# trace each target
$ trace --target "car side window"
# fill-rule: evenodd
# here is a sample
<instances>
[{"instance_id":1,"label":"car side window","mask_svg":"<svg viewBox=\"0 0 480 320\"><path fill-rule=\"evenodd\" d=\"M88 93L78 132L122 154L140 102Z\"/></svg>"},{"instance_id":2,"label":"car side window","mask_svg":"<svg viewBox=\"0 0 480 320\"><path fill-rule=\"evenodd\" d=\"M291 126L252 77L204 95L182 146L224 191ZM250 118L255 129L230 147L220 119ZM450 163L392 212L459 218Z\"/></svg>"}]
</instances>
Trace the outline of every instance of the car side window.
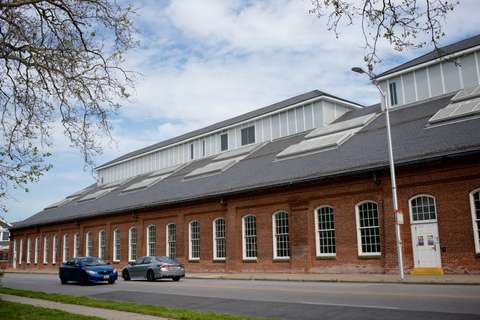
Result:
<instances>
[{"instance_id":1,"label":"car side window","mask_svg":"<svg viewBox=\"0 0 480 320\"><path fill-rule=\"evenodd\" d=\"M143 257L139 257L139 259L138 257L135 263L138 265L138 264L142 264L144 259Z\"/></svg>"},{"instance_id":2,"label":"car side window","mask_svg":"<svg viewBox=\"0 0 480 320\"><path fill-rule=\"evenodd\" d=\"M150 264L151 262L151 258L149 257L145 257L143 263L144 264Z\"/></svg>"}]
</instances>

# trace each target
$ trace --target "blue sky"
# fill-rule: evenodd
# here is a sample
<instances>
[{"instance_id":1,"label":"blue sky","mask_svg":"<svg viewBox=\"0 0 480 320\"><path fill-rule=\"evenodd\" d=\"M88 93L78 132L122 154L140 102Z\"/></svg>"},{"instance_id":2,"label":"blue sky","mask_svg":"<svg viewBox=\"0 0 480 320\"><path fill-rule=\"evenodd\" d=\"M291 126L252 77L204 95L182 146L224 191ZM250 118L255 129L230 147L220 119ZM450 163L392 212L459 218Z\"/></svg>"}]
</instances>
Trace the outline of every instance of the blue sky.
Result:
<instances>
[{"instance_id":1,"label":"blue sky","mask_svg":"<svg viewBox=\"0 0 480 320\"><path fill-rule=\"evenodd\" d=\"M134 1L137 10L135 20L141 46L126 56L127 68L141 73L131 100L124 104L118 116L112 119L114 142L104 141L105 152L95 160L99 164L130 151L281 100L310 90L317 89L365 104L377 103L377 91L364 79L350 71L352 66L362 66L364 51L359 26L346 27L338 39L325 29L325 21L309 14L311 0L288 1L284 0L251 1L231 0L205 0L151 1ZM78 151L71 148L60 132L54 131L53 169L45 175L39 183L29 186L30 192L16 191L8 202L9 211L3 216L11 222L23 219L39 211L47 205L95 181L91 169L86 168ZM476 16L480 7L478 0L463 0L446 22L443 45L476 34L480 29L480 19ZM382 44L381 50L382 64L377 71L385 69L424 53L426 49L411 50L399 53Z\"/></svg>"}]
</instances>

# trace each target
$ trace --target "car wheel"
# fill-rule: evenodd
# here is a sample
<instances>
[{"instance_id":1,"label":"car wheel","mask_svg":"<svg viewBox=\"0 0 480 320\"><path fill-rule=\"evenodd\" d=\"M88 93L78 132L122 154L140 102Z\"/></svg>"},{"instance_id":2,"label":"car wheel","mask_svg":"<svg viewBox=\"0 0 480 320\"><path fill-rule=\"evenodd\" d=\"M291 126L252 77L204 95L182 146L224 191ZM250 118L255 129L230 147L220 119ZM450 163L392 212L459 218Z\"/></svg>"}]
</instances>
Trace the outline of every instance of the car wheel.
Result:
<instances>
[{"instance_id":1,"label":"car wheel","mask_svg":"<svg viewBox=\"0 0 480 320\"><path fill-rule=\"evenodd\" d=\"M147 279L148 281L152 281L152 282L156 280L155 277L153 270L148 270L147 275Z\"/></svg>"},{"instance_id":2,"label":"car wheel","mask_svg":"<svg viewBox=\"0 0 480 320\"><path fill-rule=\"evenodd\" d=\"M172 278L173 281L178 282L179 281L181 277L177 276L176 276Z\"/></svg>"},{"instance_id":3,"label":"car wheel","mask_svg":"<svg viewBox=\"0 0 480 320\"><path fill-rule=\"evenodd\" d=\"M88 284L88 281L86 275L82 275L80 279L80 283L83 287L84 286Z\"/></svg>"},{"instance_id":4,"label":"car wheel","mask_svg":"<svg viewBox=\"0 0 480 320\"><path fill-rule=\"evenodd\" d=\"M122 274L122 278L126 281L130 281L131 280L128 270L123 270Z\"/></svg>"},{"instance_id":5,"label":"car wheel","mask_svg":"<svg viewBox=\"0 0 480 320\"><path fill-rule=\"evenodd\" d=\"M60 277L61 284L67 284L68 281L62 277Z\"/></svg>"},{"instance_id":6,"label":"car wheel","mask_svg":"<svg viewBox=\"0 0 480 320\"><path fill-rule=\"evenodd\" d=\"M114 284L115 282L115 280L108 280L109 285L110 284Z\"/></svg>"}]
</instances>

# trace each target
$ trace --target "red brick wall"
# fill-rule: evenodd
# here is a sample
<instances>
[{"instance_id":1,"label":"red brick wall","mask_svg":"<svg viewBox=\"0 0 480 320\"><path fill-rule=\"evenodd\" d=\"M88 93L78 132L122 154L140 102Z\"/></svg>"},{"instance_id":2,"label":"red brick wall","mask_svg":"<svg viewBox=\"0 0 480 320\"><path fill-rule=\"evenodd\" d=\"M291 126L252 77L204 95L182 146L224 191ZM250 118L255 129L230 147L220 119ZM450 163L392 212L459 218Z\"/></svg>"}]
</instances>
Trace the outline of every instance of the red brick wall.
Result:
<instances>
[{"instance_id":1,"label":"red brick wall","mask_svg":"<svg viewBox=\"0 0 480 320\"><path fill-rule=\"evenodd\" d=\"M156 254L166 255L166 224L174 222L177 226L177 258L186 265L187 271L194 272L295 272L340 273L365 272L371 273L396 272L397 262L389 173L385 171L361 176L339 179L299 186L279 188L273 190L161 209L100 217L71 223L53 225L23 230L12 230L12 239L24 238L24 250L26 250L26 237L32 237L32 264L26 265L26 251L23 255L24 263L17 268L57 268L62 258L62 247L63 233L69 232L69 254L73 255L73 240L75 231L81 234L80 256L85 254L85 233L91 230L94 242L93 254L98 255L98 232L103 228L106 232L106 260L112 260L112 234L115 227L121 228L121 261L113 263L119 267L128 263L128 229L133 226L137 226L137 256L146 255L146 227L153 223L157 226ZM469 193L480 186L480 158L472 158L399 169L397 173L400 206L404 213L405 223L402 228L406 269L411 270L413 266L408 200L415 195L424 193L432 195L436 198L440 243L442 250L442 266L446 273L480 273L480 257L475 254L469 197ZM355 205L364 200L376 201L379 210L382 254L377 257L362 257L358 256ZM323 204L334 208L336 229L336 258L316 258L315 243L314 210ZM289 214L290 260L273 260L272 215L276 210L286 210ZM258 252L256 261L242 261L242 217L247 214L255 214L257 219L257 240ZM226 219L227 261L213 261L212 221L218 216ZM200 261L188 261L188 223L193 220L200 221ZM51 263L52 237L56 232L59 240L56 266ZM46 233L49 237L50 244L48 264L43 265L43 237ZM40 234L39 264L33 265L34 238Z\"/></svg>"}]
</instances>

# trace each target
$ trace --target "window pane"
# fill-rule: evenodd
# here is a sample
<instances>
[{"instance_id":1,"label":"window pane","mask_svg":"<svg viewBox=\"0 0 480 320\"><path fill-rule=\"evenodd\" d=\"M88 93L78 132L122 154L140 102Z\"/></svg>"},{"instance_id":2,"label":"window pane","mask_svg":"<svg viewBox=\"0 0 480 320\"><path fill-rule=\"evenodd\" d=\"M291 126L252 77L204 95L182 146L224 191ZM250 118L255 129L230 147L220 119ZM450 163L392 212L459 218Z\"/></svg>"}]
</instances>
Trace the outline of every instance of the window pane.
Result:
<instances>
[{"instance_id":1,"label":"window pane","mask_svg":"<svg viewBox=\"0 0 480 320\"><path fill-rule=\"evenodd\" d=\"M478 240L477 247L480 248L480 191L473 193L473 203L474 209L473 207L474 213L474 226L476 230L473 231L477 234L476 238L477 242Z\"/></svg>"},{"instance_id":2,"label":"window pane","mask_svg":"<svg viewBox=\"0 0 480 320\"><path fill-rule=\"evenodd\" d=\"M137 233L136 228L131 228L130 231L130 255L129 260L132 260L130 261L136 260L137 256ZM120 248L120 244L118 244L118 249ZM118 255L119 257L120 253L118 253Z\"/></svg>"},{"instance_id":3,"label":"window pane","mask_svg":"<svg viewBox=\"0 0 480 320\"><path fill-rule=\"evenodd\" d=\"M412 217L413 221L436 220L436 210L435 205L434 198L429 196L419 196L412 199L411 202Z\"/></svg>"},{"instance_id":4,"label":"window pane","mask_svg":"<svg viewBox=\"0 0 480 320\"><path fill-rule=\"evenodd\" d=\"M190 223L190 258L195 259L199 259L200 257L200 230L199 223L198 221L194 221Z\"/></svg>"},{"instance_id":5,"label":"window pane","mask_svg":"<svg viewBox=\"0 0 480 320\"><path fill-rule=\"evenodd\" d=\"M279 212L274 215L275 223L275 231L276 251L275 253L276 257L289 257L289 246L288 213L286 212Z\"/></svg>"},{"instance_id":6,"label":"window pane","mask_svg":"<svg viewBox=\"0 0 480 320\"><path fill-rule=\"evenodd\" d=\"M225 241L225 220L220 218L215 220L215 258L225 258L226 256Z\"/></svg>"},{"instance_id":7,"label":"window pane","mask_svg":"<svg viewBox=\"0 0 480 320\"><path fill-rule=\"evenodd\" d=\"M378 214L377 204L372 202L367 202L358 206L358 213L360 244L361 242L360 248L362 253L381 253L380 242L380 234Z\"/></svg>"},{"instance_id":8,"label":"window pane","mask_svg":"<svg viewBox=\"0 0 480 320\"><path fill-rule=\"evenodd\" d=\"M333 208L329 207L322 207L317 210L317 221L318 243L318 251L317 251L319 255L334 255L336 252L335 224L334 221L334 212Z\"/></svg>"},{"instance_id":9,"label":"window pane","mask_svg":"<svg viewBox=\"0 0 480 320\"><path fill-rule=\"evenodd\" d=\"M171 259L175 259L176 255L176 225L174 224L169 224L167 227L167 233L168 241L167 254Z\"/></svg>"},{"instance_id":10,"label":"window pane","mask_svg":"<svg viewBox=\"0 0 480 320\"><path fill-rule=\"evenodd\" d=\"M152 225L148 227L148 248L147 246L148 251L147 255L152 256L156 255L156 226L154 225Z\"/></svg>"},{"instance_id":11,"label":"window pane","mask_svg":"<svg viewBox=\"0 0 480 320\"><path fill-rule=\"evenodd\" d=\"M254 216L248 216L244 218L244 247L245 257L248 258L256 258L257 256L256 230L256 217Z\"/></svg>"},{"instance_id":12,"label":"window pane","mask_svg":"<svg viewBox=\"0 0 480 320\"><path fill-rule=\"evenodd\" d=\"M244 145L255 143L255 127L253 126L252 126L245 128L241 129L241 144Z\"/></svg>"},{"instance_id":13,"label":"window pane","mask_svg":"<svg viewBox=\"0 0 480 320\"><path fill-rule=\"evenodd\" d=\"M228 134L223 134L220 136L221 140L221 151L229 150L228 149Z\"/></svg>"}]
</instances>

